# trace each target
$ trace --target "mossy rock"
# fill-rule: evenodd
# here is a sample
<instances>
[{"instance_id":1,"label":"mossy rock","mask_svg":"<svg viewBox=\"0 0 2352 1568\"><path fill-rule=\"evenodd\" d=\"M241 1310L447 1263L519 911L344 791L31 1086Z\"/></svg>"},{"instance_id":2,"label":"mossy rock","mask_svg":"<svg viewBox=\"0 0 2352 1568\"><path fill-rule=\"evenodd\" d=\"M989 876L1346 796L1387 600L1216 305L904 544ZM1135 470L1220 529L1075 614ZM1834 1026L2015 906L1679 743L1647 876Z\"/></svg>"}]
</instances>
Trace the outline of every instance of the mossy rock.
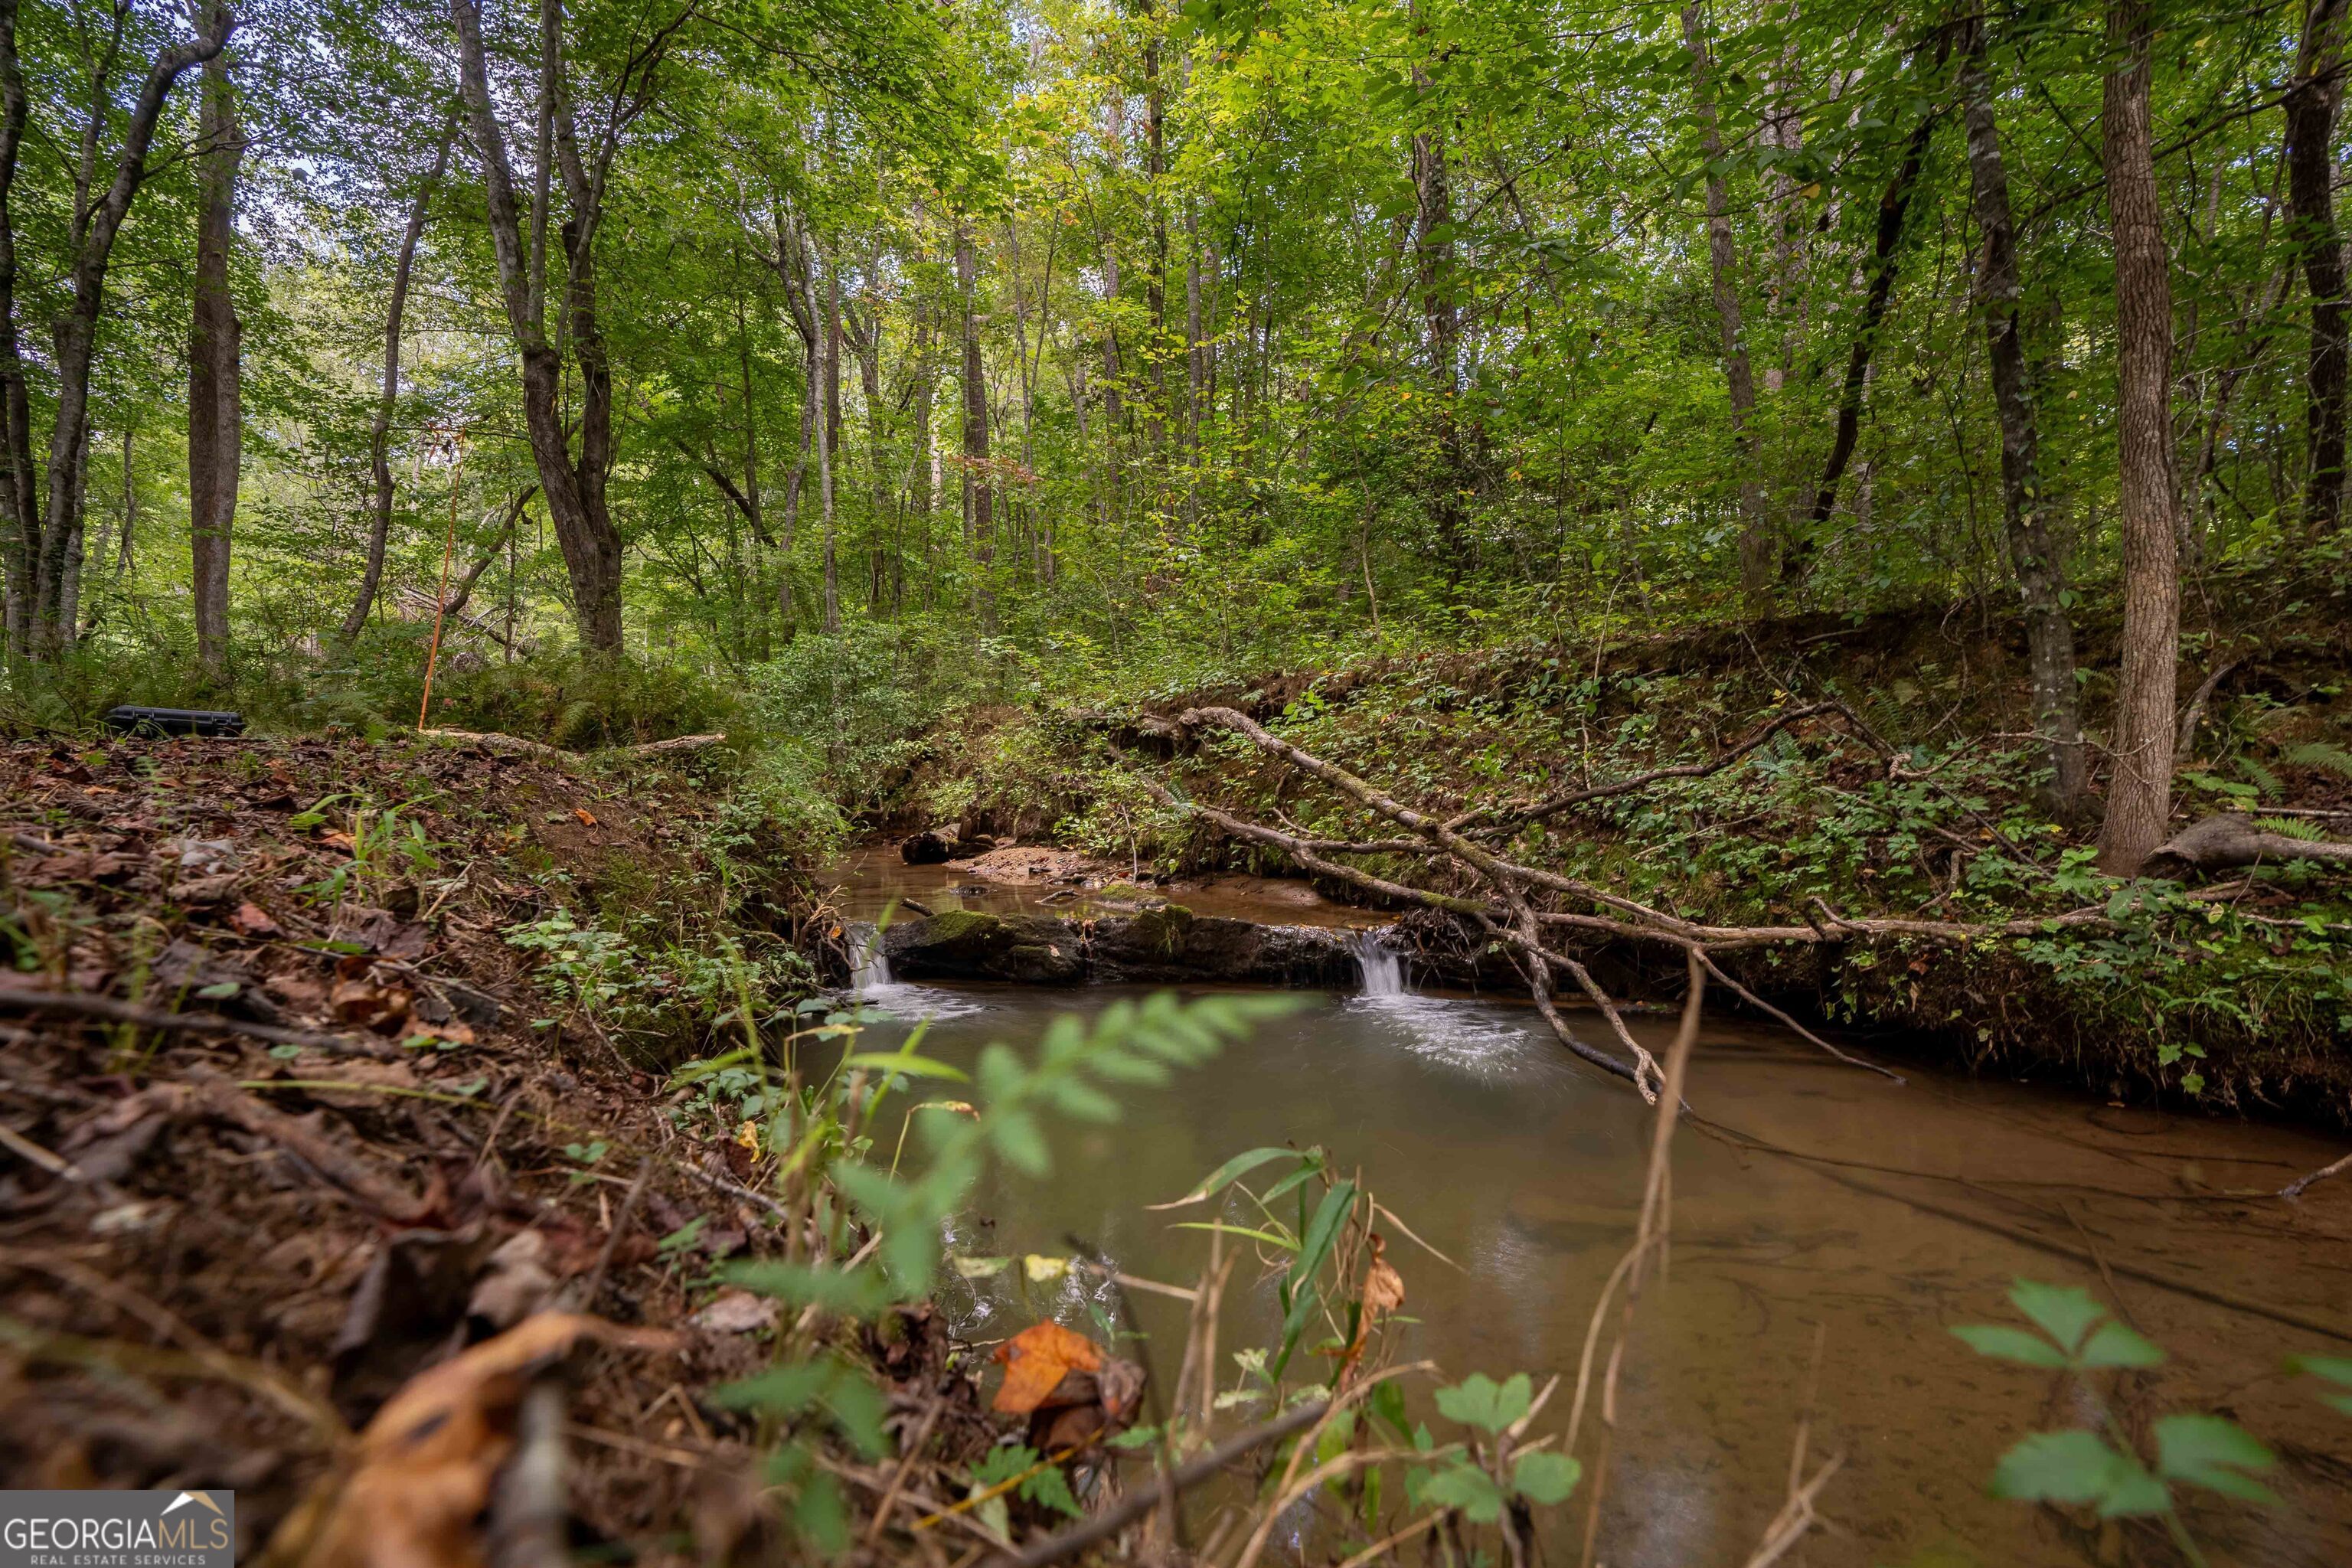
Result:
<instances>
[{"instance_id":1,"label":"mossy rock","mask_svg":"<svg viewBox=\"0 0 2352 1568\"><path fill-rule=\"evenodd\" d=\"M1002 927L1001 916L984 911L957 910L944 912L929 917L918 928L926 944L960 944L977 940L983 940Z\"/></svg>"},{"instance_id":2,"label":"mossy rock","mask_svg":"<svg viewBox=\"0 0 2352 1568\"><path fill-rule=\"evenodd\" d=\"M1134 916L1129 926L1130 939L1134 945L1171 958L1181 952L1195 917L1186 906L1169 904Z\"/></svg>"}]
</instances>

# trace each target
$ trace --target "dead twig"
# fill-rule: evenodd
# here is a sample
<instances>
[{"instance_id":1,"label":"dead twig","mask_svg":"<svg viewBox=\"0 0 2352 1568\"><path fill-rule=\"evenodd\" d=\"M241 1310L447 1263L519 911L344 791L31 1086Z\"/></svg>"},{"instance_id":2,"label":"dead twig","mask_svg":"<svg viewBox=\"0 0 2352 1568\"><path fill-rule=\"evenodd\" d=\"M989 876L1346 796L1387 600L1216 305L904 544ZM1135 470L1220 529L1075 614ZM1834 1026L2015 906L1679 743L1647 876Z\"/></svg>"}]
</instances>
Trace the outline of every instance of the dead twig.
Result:
<instances>
[{"instance_id":1,"label":"dead twig","mask_svg":"<svg viewBox=\"0 0 2352 1568\"><path fill-rule=\"evenodd\" d=\"M2287 1200L2298 1198L2310 1186L2352 1169L2352 1152L2324 1167L2303 1175L2281 1189L2277 1195Z\"/></svg>"},{"instance_id":2,"label":"dead twig","mask_svg":"<svg viewBox=\"0 0 2352 1568\"><path fill-rule=\"evenodd\" d=\"M1139 1488L1103 1512L998 1561L1009 1568L1043 1568L1113 1537L1161 1505L1162 1487L1156 1483ZM1176 1469L1165 1483L1179 1493L1201 1483L1255 1449L1317 1424L1332 1409L1328 1402L1316 1401L1297 1406L1227 1439Z\"/></svg>"},{"instance_id":3,"label":"dead twig","mask_svg":"<svg viewBox=\"0 0 2352 1568\"><path fill-rule=\"evenodd\" d=\"M181 1013L146 1007L105 997L66 992L0 990L0 1010L122 1023L169 1032L202 1036L242 1036L272 1043L295 1045L335 1054L383 1060L403 1060L407 1056L394 1044L317 1031L263 1024L210 1013Z\"/></svg>"}]
</instances>

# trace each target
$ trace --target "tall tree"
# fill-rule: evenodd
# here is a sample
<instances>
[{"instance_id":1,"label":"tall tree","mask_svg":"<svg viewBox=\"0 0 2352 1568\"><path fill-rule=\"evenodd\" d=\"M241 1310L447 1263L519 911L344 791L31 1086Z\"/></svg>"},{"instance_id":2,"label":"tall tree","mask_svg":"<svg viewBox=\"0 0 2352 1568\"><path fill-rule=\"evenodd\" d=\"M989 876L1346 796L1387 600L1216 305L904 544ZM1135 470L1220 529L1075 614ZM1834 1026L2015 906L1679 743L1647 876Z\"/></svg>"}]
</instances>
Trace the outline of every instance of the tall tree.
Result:
<instances>
[{"instance_id":1,"label":"tall tree","mask_svg":"<svg viewBox=\"0 0 2352 1568\"><path fill-rule=\"evenodd\" d=\"M1974 302L1983 321L2001 451L2002 499L2007 552L2025 616L2035 724L2051 772L2048 804L2063 820L2078 812L2086 785L2072 622L2065 605L2063 567L2050 534L2041 467L2039 426L2022 329L2021 268L1982 21L1972 16L1964 22L1959 80L1975 214L1982 243L1976 271Z\"/></svg>"},{"instance_id":2,"label":"tall tree","mask_svg":"<svg viewBox=\"0 0 2352 1568\"><path fill-rule=\"evenodd\" d=\"M2291 239L2299 254L2311 300L2306 387L2307 476L2304 511L2306 526L2315 531L2330 529L2342 520L2346 478L2347 353L2345 257L2333 214L2333 187L2337 174L2332 147L2342 97L2343 33L2347 0L2307 0L2294 73L2284 102Z\"/></svg>"},{"instance_id":3,"label":"tall tree","mask_svg":"<svg viewBox=\"0 0 2352 1568\"><path fill-rule=\"evenodd\" d=\"M97 178L115 112L113 90L130 14L127 5L113 12L112 34L89 54L90 95L65 235L67 302L52 321L49 368L56 391L45 471L33 464L30 403L16 319L18 268L11 201L27 103L16 40L16 8L9 5L0 21L0 376L5 376L8 482L0 490L8 510L6 550L11 647L19 655L51 658L70 644L79 619L68 592L78 583L81 510L88 468L92 363L113 247L137 195L153 172L148 157L169 95L184 73L219 54L236 23L224 5L204 12L196 36L162 46L151 62L126 115L110 175L100 187Z\"/></svg>"},{"instance_id":4,"label":"tall tree","mask_svg":"<svg viewBox=\"0 0 2352 1568\"><path fill-rule=\"evenodd\" d=\"M237 171L244 151L226 51L205 62L201 77L198 144L198 226L189 349L188 436L194 612L199 666L208 679L226 679L230 630L228 582L242 452L241 326L229 278Z\"/></svg>"},{"instance_id":5,"label":"tall tree","mask_svg":"<svg viewBox=\"0 0 2352 1568\"><path fill-rule=\"evenodd\" d=\"M2123 564L2124 624L2114 739L2115 769L2099 844L2099 865L2112 875L2134 875L2167 833L2173 755L2178 653L2177 489L2169 412L2174 328L2168 260L2154 172L2150 93L2153 26L2147 0L2110 0L2107 15L2107 68L2103 87L2102 150L2116 258L2118 463Z\"/></svg>"},{"instance_id":6,"label":"tall tree","mask_svg":"<svg viewBox=\"0 0 2352 1568\"><path fill-rule=\"evenodd\" d=\"M1922 110L1878 205L1862 314L1852 342L1837 412L1832 447L1817 486L1810 533L1790 541L1781 566L1784 583L1801 576L1817 536L1833 516L1840 483L1859 439L1861 416L1871 365L1894 289L1908 210L1942 106L1933 105ZM1937 76L1948 57L1952 39L1948 28L1939 28L1935 60Z\"/></svg>"},{"instance_id":7,"label":"tall tree","mask_svg":"<svg viewBox=\"0 0 2352 1568\"><path fill-rule=\"evenodd\" d=\"M1463 500L1465 479L1458 405L1461 384L1461 314L1455 279L1456 248L1450 174L1443 132L1424 127L1416 130L1410 143L1415 201L1414 248L1428 367L1434 405L1431 419L1439 456L1429 487L1432 518L1448 583L1455 582L1465 565L1462 539L1467 520ZM1417 63L1412 75L1417 97L1427 105L1433 86L1426 70ZM1415 33L1426 37L1429 23L1416 12Z\"/></svg>"},{"instance_id":8,"label":"tall tree","mask_svg":"<svg viewBox=\"0 0 2352 1568\"><path fill-rule=\"evenodd\" d=\"M383 363L379 394L370 429L369 450L373 489L372 527L360 587L339 631L339 646L345 658L356 645L381 585L394 507L394 482L390 462L390 429L398 397L403 330L415 254L425 226L431 199L445 172L458 124L454 112L444 127L434 159L411 204L396 258L385 319Z\"/></svg>"},{"instance_id":9,"label":"tall tree","mask_svg":"<svg viewBox=\"0 0 2352 1568\"><path fill-rule=\"evenodd\" d=\"M695 12L696 0L645 28L616 71L592 143L583 149L575 126L560 0L540 0L540 53L534 117L534 165L527 214L518 195L504 129L491 94L478 0L450 0L459 47L461 86L484 180L488 219L509 331L518 353L526 426L547 508L567 570L581 643L597 653L617 653L622 646L622 541L609 511L607 484L614 458L612 374L599 310L596 249L613 165L628 128L652 105L657 74L671 44ZM557 170L567 211L558 233L562 251L561 331L548 333L549 240ZM565 349L578 381L576 406L566 406Z\"/></svg>"},{"instance_id":10,"label":"tall tree","mask_svg":"<svg viewBox=\"0 0 2352 1568\"><path fill-rule=\"evenodd\" d=\"M965 537L975 564L974 605L984 627L989 624L993 605L992 566L995 526L990 470L990 406L981 342L981 320L975 302L977 258L972 234L960 222L955 236L955 267L961 310L962 476Z\"/></svg>"},{"instance_id":11,"label":"tall tree","mask_svg":"<svg viewBox=\"0 0 2352 1568\"><path fill-rule=\"evenodd\" d=\"M16 325L17 253L13 212L13 198L29 106L16 47L18 0L0 0L0 574L5 574L5 624L6 650L20 658L30 650L39 535L26 377Z\"/></svg>"},{"instance_id":12,"label":"tall tree","mask_svg":"<svg viewBox=\"0 0 2352 1568\"><path fill-rule=\"evenodd\" d=\"M1756 398L1752 362L1744 329L1724 162L1726 152L1716 107L1713 62L1705 20L1704 0L1691 0L1682 13L1682 30L1691 62L1696 115L1705 168L1706 222L1712 291L1730 407L1731 426L1739 470L1738 478L1741 521L1739 542L1740 582L1751 608L1761 608L1769 593L1771 569L1771 541L1754 420Z\"/></svg>"}]
</instances>

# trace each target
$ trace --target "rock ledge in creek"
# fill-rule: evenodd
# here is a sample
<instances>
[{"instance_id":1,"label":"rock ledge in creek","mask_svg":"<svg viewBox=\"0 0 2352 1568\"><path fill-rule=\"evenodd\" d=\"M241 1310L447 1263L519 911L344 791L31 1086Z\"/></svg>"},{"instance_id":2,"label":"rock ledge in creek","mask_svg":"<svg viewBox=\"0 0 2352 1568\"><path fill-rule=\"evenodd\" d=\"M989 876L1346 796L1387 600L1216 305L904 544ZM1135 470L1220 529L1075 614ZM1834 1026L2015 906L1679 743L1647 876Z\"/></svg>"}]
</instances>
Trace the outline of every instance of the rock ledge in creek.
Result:
<instances>
[{"instance_id":1,"label":"rock ledge in creek","mask_svg":"<svg viewBox=\"0 0 2352 1568\"><path fill-rule=\"evenodd\" d=\"M1359 977L1358 963L1340 932L1316 927L1265 925L1234 919L1197 917L1178 904L1133 915L1076 921L1038 915L953 911L891 926L881 947L895 976L904 979L992 980L1036 984L1069 984L1086 980L1157 984L1206 982L1297 986L1342 986Z\"/></svg>"}]
</instances>

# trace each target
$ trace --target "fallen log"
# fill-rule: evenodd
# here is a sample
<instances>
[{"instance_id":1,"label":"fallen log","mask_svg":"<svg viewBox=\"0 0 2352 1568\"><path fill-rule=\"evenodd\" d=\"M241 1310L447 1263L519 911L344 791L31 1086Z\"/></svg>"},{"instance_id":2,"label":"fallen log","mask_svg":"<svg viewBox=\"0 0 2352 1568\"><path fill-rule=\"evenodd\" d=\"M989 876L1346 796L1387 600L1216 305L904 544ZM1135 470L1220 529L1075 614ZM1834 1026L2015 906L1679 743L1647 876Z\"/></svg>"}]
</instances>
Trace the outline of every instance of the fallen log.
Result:
<instances>
[{"instance_id":1,"label":"fallen log","mask_svg":"<svg viewBox=\"0 0 2352 1568\"><path fill-rule=\"evenodd\" d=\"M2296 859L2338 863L2352 862L2352 843L2324 839L2307 839L2263 828L2250 816L2231 813L2206 816L2158 847L2146 862L2145 874L2156 876L2204 875Z\"/></svg>"},{"instance_id":2,"label":"fallen log","mask_svg":"<svg viewBox=\"0 0 2352 1568\"><path fill-rule=\"evenodd\" d=\"M497 754L530 756L552 762L567 763L582 756L642 758L702 750L723 743L728 737L722 732L674 737L664 740L625 746L601 748L592 753L575 753L541 742L500 732L479 732L451 729L432 728L417 730L416 733L428 739L475 745Z\"/></svg>"}]
</instances>

